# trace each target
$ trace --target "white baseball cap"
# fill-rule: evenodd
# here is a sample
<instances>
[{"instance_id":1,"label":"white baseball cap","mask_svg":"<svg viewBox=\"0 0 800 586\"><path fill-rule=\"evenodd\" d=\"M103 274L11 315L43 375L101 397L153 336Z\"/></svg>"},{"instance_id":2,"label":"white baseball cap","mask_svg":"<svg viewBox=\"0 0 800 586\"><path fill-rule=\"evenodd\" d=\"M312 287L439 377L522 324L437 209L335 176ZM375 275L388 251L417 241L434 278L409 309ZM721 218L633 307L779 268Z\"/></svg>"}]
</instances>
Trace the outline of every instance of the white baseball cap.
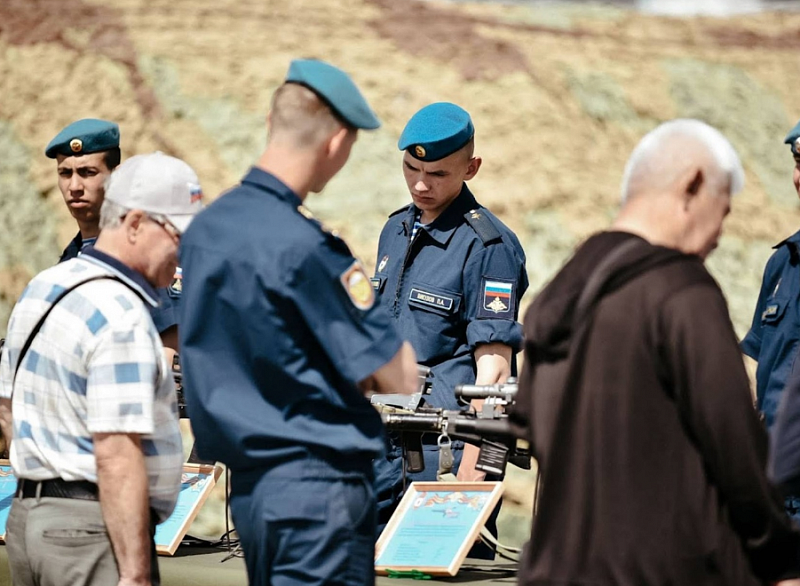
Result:
<instances>
[{"instance_id":1,"label":"white baseball cap","mask_svg":"<svg viewBox=\"0 0 800 586\"><path fill-rule=\"evenodd\" d=\"M182 233L187 229L194 215L202 209L202 192L197 175L189 165L181 160L158 151L153 153L133 156L125 161L112 172L106 185L105 198L129 209L139 209L145 212L163 215Z\"/></svg>"}]
</instances>

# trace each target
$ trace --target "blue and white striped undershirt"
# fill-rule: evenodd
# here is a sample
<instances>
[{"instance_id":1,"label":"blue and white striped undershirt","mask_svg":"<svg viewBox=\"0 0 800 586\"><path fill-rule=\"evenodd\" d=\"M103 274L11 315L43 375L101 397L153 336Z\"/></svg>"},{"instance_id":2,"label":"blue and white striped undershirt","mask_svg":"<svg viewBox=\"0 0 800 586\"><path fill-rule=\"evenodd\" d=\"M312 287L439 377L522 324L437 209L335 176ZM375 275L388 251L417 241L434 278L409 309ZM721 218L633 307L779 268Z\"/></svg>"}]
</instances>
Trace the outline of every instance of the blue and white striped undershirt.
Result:
<instances>
[{"instance_id":1,"label":"blue and white striped undershirt","mask_svg":"<svg viewBox=\"0 0 800 586\"><path fill-rule=\"evenodd\" d=\"M427 224L422 224L420 220L422 211L418 211L415 215L414 225L413 226L410 240L413 241L421 228Z\"/></svg>"}]
</instances>

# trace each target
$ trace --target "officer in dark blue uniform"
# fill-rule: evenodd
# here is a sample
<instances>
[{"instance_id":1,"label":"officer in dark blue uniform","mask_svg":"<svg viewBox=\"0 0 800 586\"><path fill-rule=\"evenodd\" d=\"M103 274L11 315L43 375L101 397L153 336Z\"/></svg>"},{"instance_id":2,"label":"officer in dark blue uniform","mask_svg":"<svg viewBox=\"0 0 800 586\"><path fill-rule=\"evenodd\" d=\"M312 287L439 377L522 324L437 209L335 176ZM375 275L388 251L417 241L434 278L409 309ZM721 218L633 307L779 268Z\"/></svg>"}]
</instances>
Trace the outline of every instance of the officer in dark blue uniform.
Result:
<instances>
[{"instance_id":1,"label":"officer in dark blue uniform","mask_svg":"<svg viewBox=\"0 0 800 586\"><path fill-rule=\"evenodd\" d=\"M99 233L100 208L104 199L106 179L119 164L121 159L119 126L115 123L99 119L82 119L68 125L51 140L45 151L46 156L57 160L58 185L68 209L78 225L79 231L62 253L59 263L76 257L82 249L93 244ZM181 294L182 273L179 268L170 287L158 289L159 306L151 309L151 316L161 336L169 361L177 348L177 328L178 306Z\"/></svg>"},{"instance_id":2,"label":"officer in dark blue uniform","mask_svg":"<svg viewBox=\"0 0 800 586\"><path fill-rule=\"evenodd\" d=\"M488 210L479 204L467 186L481 166L481 158L474 156L474 126L468 113L453 103L435 103L421 109L410 119L397 144L403 153L403 171L413 202L392 214L381 233L373 285L380 296L380 302L397 326L402 337L411 342L420 363L431 368L433 386L426 403L437 408L459 409L453 389L458 384L493 384L503 382L515 372L515 355L522 343L521 325L517 322L519 302L528 285L524 252L516 236ZM402 462L400 446L392 446L387 462L377 461L380 520L386 522L402 492ZM455 465L460 480L482 480L485 476L475 469L478 450L475 446L452 442ZM438 467L437 436L423 437L424 472L411 476L411 480L435 480Z\"/></svg>"},{"instance_id":3,"label":"officer in dark blue uniform","mask_svg":"<svg viewBox=\"0 0 800 586\"><path fill-rule=\"evenodd\" d=\"M379 122L348 75L327 63L313 60L293 60L284 84L275 92L268 120L269 140L265 152L240 183L198 215L183 238L184 298L180 334L189 412L201 457L222 461L232 469L231 511L242 544L251 584L372 584L374 580L375 499L372 482L372 460L383 450L383 427L379 416L364 395L364 391L412 393L417 389L414 350L400 338L385 312L378 306L368 277L342 240L315 220L302 204L309 192L318 192L345 164L359 129L377 129Z\"/></svg>"},{"instance_id":4,"label":"officer in dark blue uniform","mask_svg":"<svg viewBox=\"0 0 800 586\"><path fill-rule=\"evenodd\" d=\"M757 385L757 396L756 407L763 414L768 429L773 426L784 389L793 369L800 368L796 363L800 344L800 305L797 300L800 295L800 231L774 246L775 251L767 263L751 327L741 344L744 353L758 362L756 377ZM793 176L794 185L800 197L800 121L785 138L785 143L790 145L795 164ZM787 511L800 522L800 495L786 498Z\"/></svg>"}]
</instances>

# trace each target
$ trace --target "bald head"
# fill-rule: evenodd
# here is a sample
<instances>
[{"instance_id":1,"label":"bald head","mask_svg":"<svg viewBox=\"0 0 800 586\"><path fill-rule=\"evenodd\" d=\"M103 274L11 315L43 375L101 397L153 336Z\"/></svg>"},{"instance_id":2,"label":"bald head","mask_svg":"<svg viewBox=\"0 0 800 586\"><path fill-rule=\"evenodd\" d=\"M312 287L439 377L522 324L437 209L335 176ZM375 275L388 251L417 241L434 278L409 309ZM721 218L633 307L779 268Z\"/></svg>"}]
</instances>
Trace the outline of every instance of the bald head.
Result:
<instances>
[{"instance_id":1,"label":"bald head","mask_svg":"<svg viewBox=\"0 0 800 586\"><path fill-rule=\"evenodd\" d=\"M704 122L692 119L676 119L662 124L649 133L638 143L627 162L622 183L622 198L623 204L629 200L643 195L668 193L681 186L682 177L698 168L704 172L704 180L728 186L728 193L732 195L742 189L744 184L744 173L738 156L729 141L718 131Z\"/></svg>"}]
</instances>

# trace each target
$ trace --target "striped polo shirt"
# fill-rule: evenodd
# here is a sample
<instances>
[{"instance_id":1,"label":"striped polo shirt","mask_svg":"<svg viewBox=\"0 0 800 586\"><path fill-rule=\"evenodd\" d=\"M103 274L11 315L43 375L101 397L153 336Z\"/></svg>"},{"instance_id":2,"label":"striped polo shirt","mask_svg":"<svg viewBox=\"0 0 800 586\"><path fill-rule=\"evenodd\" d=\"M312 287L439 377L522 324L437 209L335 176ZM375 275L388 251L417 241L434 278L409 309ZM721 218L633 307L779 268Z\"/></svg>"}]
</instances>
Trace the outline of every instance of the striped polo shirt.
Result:
<instances>
[{"instance_id":1,"label":"striped polo shirt","mask_svg":"<svg viewBox=\"0 0 800 586\"><path fill-rule=\"evenodd\" d=\"M131 433L140 435L148 474L150 503L163 521L171 514L178 496L183 459L174 381L164 355L161 341L147 307L158 305L156 292L139 273L94 248L86 248L79 257L57 265L40 273L29 283L12 312L0 366L0 397L10 398L12 380L20 352L32 329L59 293L77 283L98 275L114 275L126 283L104 279L83 284L63 298L52 310L23 359L13 390L13 439L9 453L16 477L34 480L54 479L98 481L92 435L96 433Z\"/></svg>"}]
</instances>

